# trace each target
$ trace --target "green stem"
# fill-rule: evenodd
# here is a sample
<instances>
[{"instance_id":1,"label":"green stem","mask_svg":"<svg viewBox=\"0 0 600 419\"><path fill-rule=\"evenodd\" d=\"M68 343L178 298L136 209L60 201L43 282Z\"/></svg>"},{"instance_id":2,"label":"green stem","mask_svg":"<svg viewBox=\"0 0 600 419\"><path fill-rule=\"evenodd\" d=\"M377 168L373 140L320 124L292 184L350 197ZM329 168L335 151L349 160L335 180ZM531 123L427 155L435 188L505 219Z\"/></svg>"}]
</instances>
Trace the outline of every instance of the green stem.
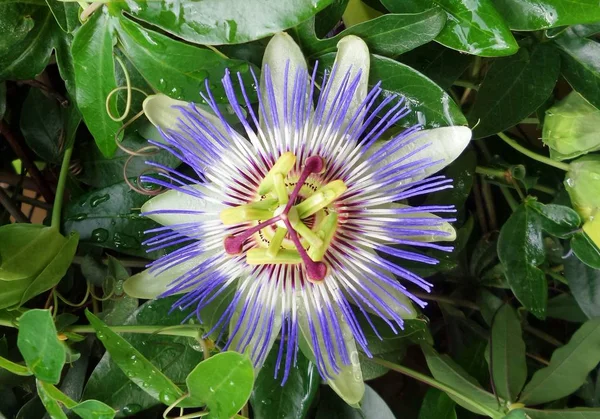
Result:
<instances>
[{"instance_id":1,"label":"green stem","mask_svg":"<svg viewBox=\"0 0 600 419\"><path fill-rule=\"evenodd\" d=\"M538 118L525 118L518 124L539 124L539 122L540 122Z\"/></svg>"},{"instance_id":2,"label":"green stem","mask_svg":"<svg viewBox=\"0 0 600 419\"><path fill-rule=\"evenodd\" d=\"M69 171L69 165L73 150L73 146L72 145L65 149L59 177L55 196L55 200L52 214L51 227L57 230L60 230L61 213L65 187Z\"/></svg>"},{"instance_id":3,"label":"green stem","mask_svg":"<svg viewBox=\"0 0 600 419\"><path fill-rule=\"evenodd\" d=\"M453 85L461 87L469 88L476 91L479 89L479 85L475 83L465 80L456 80L453 84Z\"/></svg>"},{"instance_id":4,"label":"green stem","mask_svg":"<svg viewBox=\"0 0 600 419\"><path fill-rule=\"evenodd\" d=\"M441 391L474 407L478 410L485 413L488 417L495 418L501 416L500 413L478 403L451 387L438 381L433 378L408 368L379 358L373 357L371 361L397 372L410 377L424 383Z\"/></svg>"},{"instance_id":5,"label":"green stem","mask_svg":"<svg viewBox=\"0 0 600 419\"><path fill-rule=\"evenodd\" d=\"M523 154L535 160L540 162L554 167L568 172L570 168L569 164L552 160L548 157L538 154L522 146L517 142L501 132L496 134L504 141L512 147Z\"/></svg>"},{"instance_id":6,"label":"green stem","mask_svg":"<svg viewBox=\"0 0 600 419\"><path fill-rule=\"evenodd\" d=\"M510 207L513 212L518 208L519 204L510 192L510 189L506 186L499 186L500 189Z\"/></svg>"},{"instance_id":7,"label":"green stem","mask_svg":"<svg viewBox=\"0 0 600 419\"><path fill-rule=\"evenodd\" d=\"M556 272L554 272L551 270L546 270L545 273L554 279L566 285L568 285L568 282L565 277Z\"/></svg>"},{"instance_id":8,"label":"green stem","mask_svg":"<svg viewBox=\"0 0 600 419\"><path fill-rule=\"evenodd\" d=\"M475 172L482 175L487 176L506 179L506 171L504 170L485 167L480 166L476 166Z\"/></svg>"}]
</instances>

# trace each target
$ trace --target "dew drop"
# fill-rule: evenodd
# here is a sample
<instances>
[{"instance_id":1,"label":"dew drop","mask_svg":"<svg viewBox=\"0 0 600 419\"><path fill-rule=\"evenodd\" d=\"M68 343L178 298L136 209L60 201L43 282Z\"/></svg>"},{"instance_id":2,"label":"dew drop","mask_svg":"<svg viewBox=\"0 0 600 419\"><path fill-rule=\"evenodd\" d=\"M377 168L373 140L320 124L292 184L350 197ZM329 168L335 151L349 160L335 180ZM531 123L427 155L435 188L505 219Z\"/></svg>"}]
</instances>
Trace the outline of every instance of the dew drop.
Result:
<instances>
[{"instance_id":1,"label":"dew drop","mask_svg":"<svg viewBox=\"0 0 600 419\"><path fill-rule=\"evenodd\" d=\"M107 201L110 199L110 195L108 194L103 194L105 195L96 196L92 197L90 201L90 205L93 207L96 207L102 203Z\"/></svg>"},{"instance_id":2,"label":"dew drop","mask_svg":"<svg viewBox=\"0 0 600 419\"><path fill-rule=\"evenodd\" d=\"M352 351L350 355L350 358L352 365L359 365L359 355L357 351Z\"/></svg>"},{"instance_id":3,"label":"dew drop","mask_svg":"<svg viewBox=\"0 0 600 419\"><path fill-rule=\"evenodd\" d=\"M109 234L107 230L102 228L97 228L92 231L91 237L94 242L101 243L106 241L108 237Z\"/></svg>"},{"instance_id":4,"label":"dew drop","mask_svg":"<svg viewBox=\"0 0 600 419\"><path fill-rule=\"evenodd\" d=\"M132 415L137 413L142 410L142 406L138 404L132 403L124 406L121 411L124 415Z\"/></svg>"},{"instance_id":5,"label":"dew drop","mask_svg":"<svg viewBox=\"0 0 600 419\"><path fill-rule=\"evenodd\" d=\"M169 392L165 391L163 391L159 393L159 399L163 404L167 405L171 405L176 399L174 395Z\"/></svg>"}]
</instances>

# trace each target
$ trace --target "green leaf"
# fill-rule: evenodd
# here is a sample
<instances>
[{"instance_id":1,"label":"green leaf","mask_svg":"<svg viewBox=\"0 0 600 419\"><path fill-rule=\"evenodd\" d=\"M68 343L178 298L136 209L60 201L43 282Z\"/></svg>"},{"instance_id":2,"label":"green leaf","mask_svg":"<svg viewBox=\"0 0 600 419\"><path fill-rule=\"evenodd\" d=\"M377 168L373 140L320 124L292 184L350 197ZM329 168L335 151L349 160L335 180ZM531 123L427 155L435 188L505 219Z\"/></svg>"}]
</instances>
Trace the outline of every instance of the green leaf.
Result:
<instances>
[{"instance_id":1,"label":"green leaf","mask_svg":"<svg viewBox=\"0 0 600 419\"><path fill-rule=\"evenodd\" d=\"M433 9L417 14L388 14L350 27L334 37L320 40L315 35L315 20L309 20L297 28L300 43L309 55L312 54L332 52L336 51L339 40L348 35L356 35L364 40L372 52L388 56L394 56L402 54L428 42L434 39L444 26L446 19L445 13L439 9Z\"/></svg>"},{"instance_id":2,"label":"green leaf","mask_svg":"<svg viewBox=\"0 0 600 419\"><path fill-rule=\"evenodd\" d=\"M399 61L413 68L429 78L444 90L448 90L452 85L463 73L469 65L473 58L470 56L445 47L435 42L431 42L406 53L397 58Z\"/></svg>"},{"instance_id":3,"label":"green leaf","mask_svg":"<svg viewBox=\"0 0 600 419\"><path fill-rule=\"evenodd\" d=\"M72 411L84 419L110 419L114 418L116 413L115 410L103 403L96 400L87 400L78 404L72 408Z\"/></svg>"},{"instance_id":4,"label":"green leaf","mask_svg":"<svg viewBox=\"0 0 600 419\"><path fill-rule=\"evenodd\" d=\"M516 41L505 22L495 8L491 0L480 0L473 2L466 0L434 0L434 2L448 13L447 24L437 37L436 41L452 49L478 56L491 57L504 56L514 54L519 48Z\"/></svg>"},{"instance_id":5,"label":"green leaf","mask_svg":"<svg viewBox=\"0 0 600 419\"><path fill-rule=\"evenodd\" d=\"M478 124L473 130L475 138L482 138L502 131L518 123L531 114L546 101L552 92L556 83L560 69L560 59L554 48L545 44L537 44L530 50L523 48L513 56L495 60L487 73L475 100L469 119L472 125Z\"/></svg>"},{"instance_id":6,"label":"green leaf","mask_svg":"<svg viewBox=\"0 0 600 419\"><path fill-rule=\"evenodd\" d=\"M431 388L426 393L421 406L418 419L457 419L455 408L455 403L448 395L437 389Z\"/></svg>"},{"instance_id":7,"label":"green leaf","mask_svg":"<svg viewBox=\"0 0 600 419\"><path fill-rule=\"evenodd\" d=\"M9 308L16 306L20 303L22 296L25 291L30 285L33 280L32 278L26 278L21 280L13 281L4 281L0 280L0 309Z\"/></svg>"},{"instance_id":8,"label":"green leaf","mask_svg":"<svg viewBox=\"0 0 600 419\"><path fill-rule=\"evenodd\" d=\"M144 257L149 257L141 243L144 238L144 231L157 226L154 222L139 215L139 208L150 198L132 190L124 181L108 187L90 192L69 203L66 207L64 217L64 228L67 233L76 231L80 234L80 243L87 243L106 248L117 250L124 253Z\"/></svg>"},{"instance_id":9,"label":"green leaf","mask_svg":"<svg viewBox=\"0 0 600 419\"><path fill-rule=\"evenodd\" d=\"M511 29L519 31L531 31L562 26L586 23L594 23L600 20L600 9L596 0L579 0L576 2L572 2L561 0L493 0L496 7L508 24Z\"/></svg>"},{"instance_id":10,"label":"green leaf","mask_svg":"<svg viewBox=\"0 0 600 419\"><path fill-rule=\"evenodd\" d=\"M582 310L579 304L573 295L564 293L548 300L547 311L547 317L558 319L576 323L582 323L591 317L586 315ZM570 268L567 268L567 261L565 261L565 271ZM567 259L578 260L574 256ZM573 286L570 284L571 291L573 292ZM594 298L593 293L590 297ZM585 275L582 279L585 280Z\"/></svg>"},{"instance_id":11,"label":"green leaf","mask_svg":"<svg viewBox=\"0 0 600 419\"><path fill-rule=\"evenodd\" d=\"M161 92L173 98L189 101L202 102L200 92L205 90L205 82L207 78L213 81L220 80L227 69L231 71L233 79L237 80L236 72L240 72L247 87L253 83L250 73L250 64L244 61L228 59L210 49L197 47L182 42L176 41L164 35L151 31L124 17L120 17L116 28L122 50L141 74L145 78L155 91ZM210 90L217 102L228 103L223 86L219 83L213 83ZM251 101L256 101L256 93L254 89L247 89Z\"/></svg>"},{"instance_id":12,"label":"green leaf","mask_svg":"<svg viewBox=\"0 0 600 419\"><path fill-rule=\"evenodd\" d=\"M154 365L147 359L126 340L114 332L99 319L90 312L86 310L85 314L91 325L96 331L96 335L110 354L111 358L130 380L152 397L166 404L171 404L183 395L183 391L178 387Z\"/></svg>"},{"instance_id":13,"label":"green leaf","mask_svg":"<svg viewBox=\"0 0 600 419\"><path fill-rule=\"evenodd\" d=\"M254 368L249 358L245 355L235 352L222 352L203 361L185 378L190 396L206 403L210 411L209 418L228 419L241 409L248 400L252 392L254 381Z\"/></svg>"},{"instance_id":14,"label":"green leaf","mask_svg":"<svg viewBox=\"0 0 600 419\"><path fill-rule=\"evenodd\" d=\"M461 155L444 170L443 174L448 178L453 180L453 188L443 190L427 196L425 205L455 205L459 210L463 207L471 192L477 161L476 153L471 149L466 149Z\"/></svg>"},{"instance_id":15,"label":"green leaf","mask_svg":"<svg viewBox=\"0 0 600 419\"><path fill-rule=\"evenodd\" d=\"M76 252L79 240L78 233L72 233L54 257L48 264L33 280L24 292L20 301L20 306L34 297L52 288L59 283L66 273L72 262Z\"/></svg>"},{"instance_id":16,"label":"green leaf","mask_svg":"<svg viewBox=\"0 0 600 419\"><path fill-rule=\"evenodd\" d=\"M418 13L431 8L435 6L433 0L381 0L382 5L388 10L393 13Z\"/></svg>"},{"instance_id":17,"label":"green leaf","mask_svg":"<svg viewBox=\"0 0 600 419\"><path fill-rule=\"evenodd\" d=\"M29 368L20 364L15 363L5 358L0 357L0 368L7 370L14 374L22 376L29 376L33 375Z\"/></svg>"},{"instance_id":18,"label":"green leaf","mask_svg":"<svg viewBox=\"0 0 600 419\"><path fill-rule=\"evenodd\" d=\"M74 69L73 56L71 50L74 35L65 33L61 31L54 31L55 57L61 78L64 80L66 89L73 102L76 98L75 70Z\"/></svg>"},{"instance_id":19,"label":"green leaf","mask_svg":"<svg viewBox=\"0 0 600 419\"><path fill-rule=\"evenodd\" d=\"M273 377L276 368L279 349L279 344L276 343L271 350L256 379L254 388L250 400L255 416L261 418L277 418L284 417L288 419L301 419L305 418L318 390L320 379L316 366L299 352L297 363L290 368L289 376L283 386L281 381L284 373L285 358L283 359L277 377Z\"/></svg>"},{"instance_id":20,"label":"green leaf","mask_svg":"<svg viewBox=\"0 0 600 419\"><path fill-rule=\"evenodd\" d=\"M562 61L561 69L561 73L571 86L589 102L600 110L600 43L589 39L581 38L569 32L568 32L554 41L559 48Z\"/></svg>"},{"instance_id":21,"label":"green leaf","mask_svg":"<svg viewBox=\"0 0 600 419\"><path fill-rule=\"evenodd\" d=\"M105 156L109 157L113 155L117 147L115 143L115 135L123 123L111 119L107 112L105 101L111 91L117 87L115 77L115 66L113 56L113 46L114 42L112 24L107 13L97 12L76 32L71 49L73 61L75 82L77 86L76 93L76 101L87 127L92 134L99 148ZM117 115L115 101L111 101L111 111L113 115Z\"/></svg>"},{"instance_id":22,"label":"green leaf","mask_svg":"<svg viewBox=\"0 0 600 419\"><path fill-rule=\"evenodd\" d=\"M547 298L547 284L544 272L538 268L545 260L545 252L543 244L541 224L538 216L522 204L510 217L502 227L498 242L498 255L504 269L509 284L515 295L524 307L541 320L545 317Z\"/></svg>"},{"instance_id":23,"label":"green leaf","mask_svg":"<svg viewBox=\"0 0 600 419\"><path fill-rule=\"evenodd\" d=\"M14 281L33 277L46 267L64 244L66 240L56 229L40 225L22 224L11 224L0 227L0 281ZM33 259L31 255L37 255Z\"/></svg>"},{"instance_id":24,"label":"green leaf","mask_svg":"<svg viewBox=\"0 0 600 419\"><path fill-rule=\"evenodd\" d=\"M204 358L196 339L190 337L155 334L151 335L135 333L122 334L126 340L150 362L158 368L175 383L183 383L189 372ZM136 412L161 403L131 381L121 370L112 359L110 353L106 352L92 373L86 384L83 399L94 399L102 401L116 410ZM136 327L153 326L179 326L188 314L184 311L176 310L169 314L172 305L179 297L173 297L147 302L125 320L118 324Z\"/></svg>"},{"instance_id":25,"label":"green leaf","mask_svg":"<svg viewBox=\"0 0 600 419\"><path fill-rule=\"evenodd\" d=\"M595 269L600 269L600 250L587 234L586 232L578 232L573 237L570 243L573 253L585 264Z\"/></svg>"},{"instance_id":26,"label":"green leaf","mask_svg":"<svg viewBox=\"0 0 600 419\"><path fill-rule=\"evenodd\" d=\"M0 82L0 119L2 119L3 118L6 111L6 83L4 82Z\"/></svg>"},{"instance_id":27,"label":"green leaf","mask_svg":"<svg viewBox=\"0 0 600 419\"><path fill-rule=\"evenodd\" d=\"M524 389L519 400L528 405L537 405L562 398L576 391L585 381L589 372L595 368L600 361L600 319L593 319L585 323L576 331L567 344L555 350L551 357L549 366L538 370Z\"/></svg>"},{"instance_id":28,"label":"green leaf","mask_svg":"<svg viewBox=\"0 0 600 419\"><path fill-rule=\"evenodd\" d=\"M600 409L594 408L578 408L562 410L546 409L548 410L538 410L525 408L524 411L530 419L600 419Z\"/></svg>"},{"instance_id":29,"label":"green leaf","mask_svg":"<svg viewBox=\"0 0 600 419\"><path fill-rule=\"evenodd\" d=\"M355 406L351 406L346 403L336 394L330 389L322 391L322 397L317 410L316 419L364 419L368 418L387 419L395 419L394 415L384 400L369 386L365 384L365 392L359 407Z\"/></svg>"},{"instance_id":30,"label":"green leaf","mask_svg":"<svg viewBox=\"0 0 600 419\"><path fill-rule=\"evenodd\" d=\"M91 141L82 145L80 149L80 157L83 170L78 180L96 188L104 188L124 181L123 172L126 162L131 156L119 148L112 157L106 158ZM169 167L176 167L182 162L172 154L165 150L161 150L150 156L141 156L133 157L127 164L127 175L130 177L137 177L150 168L145 162L150 161ZM121 143L125 148L136 150L148 145L147 140L136 133L127 133L124 137Z\"/></svg>"},{"instance_id":31,"label":"green leaf","mask_svg":"<svg viewBox=\"0 0 600 419\"><path fill-rule=\"evenodd\" d=\"M499 309L495 316L492 327L491 336L491 369L495 387L498 395L504 399L512 402L515 401L527 378L526 352L525 343L522 337L521 324L516 312L510 305L506 304Z\"/></svg>"},{"instance_id":32,"label":"green leaf","mask_svg":"<svg viewBox=\"0 0 600 419\"><path fill-rule=\"evenodd\" d=\"M79 26L79 4L72 2L65 2L58 0L46 0L46 3L50 9L57 23L64 32L71 33Z\"/></svg>"},{"instance_id":33,"label":"green leaf","mask_svg":"<svg viewBox=\"0 0 600 419\"><path fill-rule=\"evenodd\" d=\"M247 0L243 2L236 0L206 0L199 2L188 2L182 8L170 9L164 8L162 4L143 0L134 0L130 2L116 2L111 5L111 12L116 13L118 8L122 9L135 18L155 25L170 33L193 43L213 45L243 43L266 37L273 34L295 26L308 19L331 3L331 0L296 0L281 2L271 2L267 4L260 0Z\"/></svg>"},{"instance_id":34,"label":"green leaf","mask_svg":"<svg viewBox=\"0 0 600 419\"><path fill-rule=\"evenodd\" d=\"M61 342L58 340L57 333L50 311L46 310L33 309L26 312L19 318L19 330L18 334L17 345L28 367L38 379L54 384L60 381L61 372L66 360L65 350Z\"/></svg>"},{"instance_id":35,"label":"green leaf","mask_svg":"<svg viewBox=\"0 0 600 419\"><path fill-rule=\"evenodd\" d=\"M564 260L564 272L571 291L580 308L588 318L593 318L600 317L600 271L586 265L573 255Z\"/></svg>"},{"instance_id":36,"label":"green leaf","mask_svg":"<svg viewBox=\"0 0 600 419\"><path fill-rule=\"evenodd\" d=\"M316 34L319 38L323 38L331 31L332 31L341 20L344 12L348 4L349 0L333 0L331 4L315 15L315 28Z\"/></svg>"},{"instance_id":37,"label":"green leaf","mask_svg":"<svg viewBox=\"0 0 600 419\"><path fill-rule=\"evenodd\" d=\"M552 235L560 238L564 238L573 234L579 227L581 223L581 219L577 212L566 206L551 204L547 204L545 205L533 199L526 199L526 205L538 214L539 214L541 218L540 220L542 229Z\"/></svg>"},{"instance_id":38,"label":"green leaf","mask_svg":"<svg viewBox=\"0 0 600 419\"><path fill-rule=\"evenodd\" d=\"M449 395L456 403L468 410L478 414L487 415L489 410L494 411L498 411L498 403L494 395L484 390L474 378L466 373L462 368L446 355L439 355L430 345L421 345L422 349L426 358L427 364L432 374L436 380L450 387L466 396L467 400Z\"/></svg>"},{"instance_id":39,"label":"green leaf","mask_svg":"<svg viewBox=\"0 0 600 419\"><path fill-rule=\"evenodd\" d=\"M56 392L60 392L59 390L44 381L36 380L38 394L51 419L67 419L66 415L63 411L57 399L53 397L53 395L49 393L53 388Z\"/></svg>"},{"instance_id":40,"label":"green leaf","mask_svg":"<svg viewBox=\"0 0 600 419\"><path fill-rule=\"evenodd\" d=\"M49 60L52 50L52 34L55 29L55 23L49 9L45 6L39 7L22 3L6 4L0 4L0 27L9 29L3 29L3 39L0 43L0 81L8 79L18 80L34 78L43 71ZM16 31L11 33L10 28Z\"/></svg>"}]
</instances>

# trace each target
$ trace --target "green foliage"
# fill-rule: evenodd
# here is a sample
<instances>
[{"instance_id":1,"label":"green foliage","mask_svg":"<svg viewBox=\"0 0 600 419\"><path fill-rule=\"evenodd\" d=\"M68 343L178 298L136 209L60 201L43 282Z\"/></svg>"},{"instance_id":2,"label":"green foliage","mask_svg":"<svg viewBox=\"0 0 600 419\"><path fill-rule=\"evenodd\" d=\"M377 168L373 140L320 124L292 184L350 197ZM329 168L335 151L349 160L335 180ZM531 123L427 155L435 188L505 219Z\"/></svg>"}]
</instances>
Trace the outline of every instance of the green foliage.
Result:
<instances>
[{"instance_id":1,"label":"green foliage","mask_svg":"<svg viewBox=\"0 0 600 419\"><path fill-rule=\"evenodd\" d=\"M597 0L243 0L78 2L55 0L4 0L0 8L0 417L23 419L39 418L194 417L254 419L405 418L432 419L600 419L600 136L600 8ZM342 375L348 382L321 376L304 337L283 385L286 342L277 338L263 365L253 366L248 355L225 351L228 315L240 316L240 306L227 312L231 303L257 289L238 291L235 279L195 315L175 296L147 301L125 295L123 282L166 253L186 245L188 241L147 253L145 232L160 226L141 214L141 207L157 192L139 179L143 175L178 184L165 173L175 168L194 180L200 175L188 165L190 153L175 156L167 151L159 131L142 115L145 96L159 92L212 113L202 95L208 85L221 114L240 134L245 131L227 97L235 97L246 120L264 119L255 89L269 37L283 30L293 37L305 57L309 73L319 63L314 89L322 89L321 76L332 67L339 40L350 34L364 39L370 51L369 88L379 84L383 98L400 95L411 112L382 134L385 141L418 122L425 128L465 125L472 129L474 142L440 174L453 179L453 187L419 199L409 198L401 204L434 206L455 205L457 212L438 214L449 220L457 235L451 252L438 247L416 250L410 241L395 250L417 252L440 262L430 265L389 256L403 268L420 275L433 285L430 294L399 278L420 303L400 327L393 318L380 319L355 271L356 301L345 294L358 321L338 333L345 335L355 327L363 331ZM366 384L362 401L349 406L337 393L362 388L361 375ZM227 92L220 80L229 69L234 89ZM385 269L361 260L374 276ZM370 237L373 250L382 244L379 237ZM216 250L221 237L204 245ZM368 128L382 128L374 118ZM239 88L238 72L246 91Z\"/></svg>"}]
</instances>

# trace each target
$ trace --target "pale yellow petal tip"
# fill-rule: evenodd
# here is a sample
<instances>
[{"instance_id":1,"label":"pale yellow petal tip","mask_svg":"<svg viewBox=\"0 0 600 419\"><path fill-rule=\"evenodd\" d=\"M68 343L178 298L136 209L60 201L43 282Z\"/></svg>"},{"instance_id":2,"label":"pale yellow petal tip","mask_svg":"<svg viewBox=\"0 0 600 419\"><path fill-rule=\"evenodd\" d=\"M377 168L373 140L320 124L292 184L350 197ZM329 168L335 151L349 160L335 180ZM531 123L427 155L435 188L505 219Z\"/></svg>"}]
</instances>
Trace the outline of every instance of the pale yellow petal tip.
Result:
<instances>
[{"instance_id":1,"label":"pale yellow petal tip","mask_svg":"<svg viewBox=\"0 0 600 419\"><path fill-rule=\"evenodd\" d=\"M342 386L338 387L336 383L336 379L331 380L327 380L327 383L333 391L334 390L348 405L356 405L360 403L364 396L365 390L365 386L361 376L360 380L355 380L354 378L344 377L340 377L340 379L345 382ZM356 381L350 385L349 385L348 380Z\"/></svg>"},{"instance_id":2,"label":"pale yellow petal tip","mask_svg":"<svg viewBox=\"0 0 600 419\"><path fill-rule=\"evenodd\" d=\"M143 102L142 107L145 114L149 121L155 126L164 130L167 129L172 129L176 126L178 117L180 116L180 112L173 106L186 106L188 102L173 99L166 95L159 93L160 94L149 95Z\"/></svg>"},{"instance_id":3,"label":"pale yellow petal tip","mask_svg":"<svg viewBox=\"0 0 600 419\"><path fill-rule=\"evenodd\" d=\"M160 284L157 278L146 270L138 274L132 276L123 283L123 290L129 297L144 299L153 299L157 297L165 291L167 284Z\"/></svg>"},{"instance_id":4,"label":"pale yellow petal tip","mask_svg":"<svg viewBox=\"0 0 600 419\"><path fill-rule=\"evenodd\" d=\"M338 50L345 48L350 48L357 53L364 52L369 53L369 49L367 45L362 38L355 35L347 35L338 41L337 46Z\"/></svg>"}]
</instances>

